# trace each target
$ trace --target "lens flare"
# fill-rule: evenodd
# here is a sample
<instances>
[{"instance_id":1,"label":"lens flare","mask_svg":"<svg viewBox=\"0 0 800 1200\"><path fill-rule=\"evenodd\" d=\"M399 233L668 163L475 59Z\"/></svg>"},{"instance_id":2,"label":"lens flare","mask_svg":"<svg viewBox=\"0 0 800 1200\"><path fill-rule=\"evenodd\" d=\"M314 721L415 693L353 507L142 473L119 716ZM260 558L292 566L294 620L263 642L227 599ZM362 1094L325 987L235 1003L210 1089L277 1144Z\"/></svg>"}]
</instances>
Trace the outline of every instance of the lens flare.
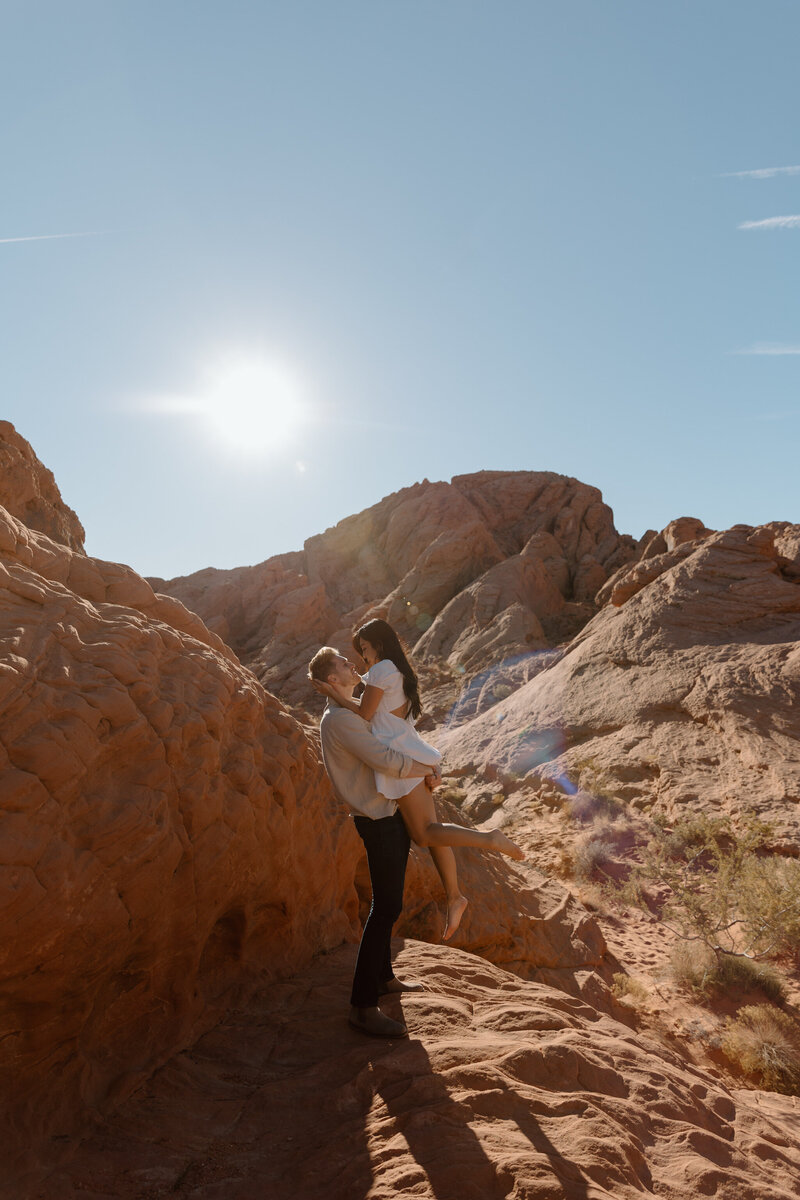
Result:
<instances>
[{"instance_id":1,"label":"lens flare","mask_svg":"<svg viewBox=\"0 0 800 1200\"><path fill-rule=\"evenodd\" d=\"M506 719L509 710L502 704L533 679L556 664L564 654L562 649L531 652L508 658L473 677L461 691L446 720L445 726L452 729L499 706L494 714L495 723L500 724ZM533 774L545 775L570 797L579 790L565 773L553 767L562 757L567 746L563 728L557 725L542 727L528 724L509 737L508 747L511 767L515 775L523 777ZM466 673L463 664L457 664L455 669L460 674Z\"/></svg>"}]
</instances>

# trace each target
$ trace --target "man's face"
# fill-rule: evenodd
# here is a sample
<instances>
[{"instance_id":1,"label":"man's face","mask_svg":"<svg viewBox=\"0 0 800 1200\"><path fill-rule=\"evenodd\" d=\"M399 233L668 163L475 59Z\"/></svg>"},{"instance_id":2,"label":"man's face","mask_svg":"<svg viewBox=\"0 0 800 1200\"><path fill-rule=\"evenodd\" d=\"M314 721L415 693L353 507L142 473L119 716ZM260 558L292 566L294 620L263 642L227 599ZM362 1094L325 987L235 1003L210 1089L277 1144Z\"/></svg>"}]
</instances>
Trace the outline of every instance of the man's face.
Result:
<instances>
[{"instance_id":1,"label":"man's face","mask_svg":"<svg viewBox=\"0 0 800 1200\"><path fill-rule=\"evenodd\" d=\"M352 690L356 684L360 682L360 678L354 666L343 655L337 655L333 661L333 665L329 674L329 681L337 683L341 687L345 689Z\"/></svg>"}]
</instances>

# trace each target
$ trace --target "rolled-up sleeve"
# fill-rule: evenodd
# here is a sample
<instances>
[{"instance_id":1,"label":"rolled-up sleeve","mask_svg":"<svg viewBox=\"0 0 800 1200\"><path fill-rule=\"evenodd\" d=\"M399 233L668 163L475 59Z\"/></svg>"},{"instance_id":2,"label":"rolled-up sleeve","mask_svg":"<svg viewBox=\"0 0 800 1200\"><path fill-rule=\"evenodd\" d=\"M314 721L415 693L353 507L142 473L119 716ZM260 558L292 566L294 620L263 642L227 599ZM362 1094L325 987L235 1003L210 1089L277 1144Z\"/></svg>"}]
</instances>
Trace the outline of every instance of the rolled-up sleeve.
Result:
<instances>
[{"instance_id":1,"label":"rolled-up sleeve","mask_svg":"<svg viewBox=\"0 0 800 1200\"><path fill-rule=\"evenodd\" d=\"M406 778L413 772L415 763L413 758L384 746L371 732L363 719L350 711L338 710L335 728L335 737L346 750L372 769L397 778Z\"/></svg>"}]
</instances>

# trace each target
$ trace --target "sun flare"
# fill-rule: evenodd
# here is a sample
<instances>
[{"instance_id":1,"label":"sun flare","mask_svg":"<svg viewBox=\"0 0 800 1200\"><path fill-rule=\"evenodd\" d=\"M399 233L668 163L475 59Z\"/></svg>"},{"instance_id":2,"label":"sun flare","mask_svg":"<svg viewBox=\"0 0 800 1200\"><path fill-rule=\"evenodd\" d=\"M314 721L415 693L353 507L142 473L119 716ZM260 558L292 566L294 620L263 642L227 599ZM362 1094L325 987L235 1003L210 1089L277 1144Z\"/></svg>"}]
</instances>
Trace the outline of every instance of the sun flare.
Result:
<instances>
[{"instance_id":1,"label":"sun flare","mask_svg":"<svg viewBox=\"0 0 800 1200\"><path fill-rule=\"evenodd\" d=\"M271 358L242 356L223 360L207 370L193 406L209 434L230 448L241 453L260 454L286 447L302 425L305 414L305 406L300 381L288 367Z\"/></svg>"}]
</instances>

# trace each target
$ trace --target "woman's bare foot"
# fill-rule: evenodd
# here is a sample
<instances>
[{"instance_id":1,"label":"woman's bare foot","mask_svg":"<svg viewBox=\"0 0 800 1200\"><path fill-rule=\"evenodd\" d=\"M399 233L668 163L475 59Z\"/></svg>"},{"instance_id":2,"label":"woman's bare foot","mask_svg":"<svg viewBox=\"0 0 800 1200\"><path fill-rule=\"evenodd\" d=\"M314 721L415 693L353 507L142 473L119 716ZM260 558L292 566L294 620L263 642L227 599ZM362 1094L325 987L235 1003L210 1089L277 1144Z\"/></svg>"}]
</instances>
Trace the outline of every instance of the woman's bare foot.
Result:
<instances>
[{"instance_id":1,"label":"woman's bare foot","mask_svg":"<svg viewBox=\"0 0 800 1200\"><path fill-rule=\"evenodd\" d=\"M454 933L458 927L468 903L467 898L460 894L452 900L448 902L446 927L443 934L443 940L448 940Z\"/></svg>"},{"instance_id":2,"label":"woman's bare foot","mask_svg":"<svg viewBox=\"0 0 800 1200\"><path fill-rule=\"evenodd\" d=\"M517 861L523 860L525 856L524 851L515 843L499 830L496 829L491 832L492 844L493 848Z\"/></svg>"}]
</instances>

